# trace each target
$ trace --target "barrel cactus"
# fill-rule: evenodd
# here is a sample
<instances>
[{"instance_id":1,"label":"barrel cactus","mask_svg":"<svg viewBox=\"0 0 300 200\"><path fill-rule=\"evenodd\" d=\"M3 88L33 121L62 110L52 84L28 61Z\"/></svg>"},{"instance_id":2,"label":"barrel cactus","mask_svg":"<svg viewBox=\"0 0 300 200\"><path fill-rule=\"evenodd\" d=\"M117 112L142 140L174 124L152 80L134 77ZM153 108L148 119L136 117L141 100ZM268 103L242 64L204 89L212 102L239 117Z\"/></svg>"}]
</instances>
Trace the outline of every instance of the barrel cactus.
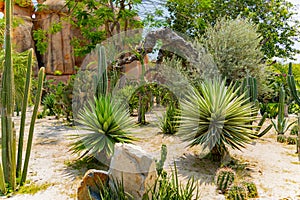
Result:
<instances>
[{"instance_id":1,"label":"barrel cactus","mask_svg":"<svg viewBox=\"0 0 300 200\"><path fill-rule=\"evenodd\" d=\"M232 184L235 178L235 173L231 168L225 167L224 168L220 168L216 173L215 179L215 183L217 186L218 190L219 190L223 193L225 193L227 190Z\"/></svg>"},{"instance_id":2,"label":"barrel cactus","mask_svg":"<svg viewBox=\"0 0 300 200\"><path fill-rule=\"evenodd\" d=\"M248 199L247 194L245 187L241 186L240 186L234 185L236 186L233 186L229 189L227 194L226 195L226 200L244 200Z\"/></svg>"},{"instance_id":3,"label":"barrel cactus","mask_svg":"<svg viewBox=\"0 0 300 200\"><path fill-rule=\"evenodd\" d=\"M257 188L254 182L244 181L242 184L245 188L247 192L247 197L250 198L256 198L258 197L258 193Z\"/></svg>"}]
</instances>

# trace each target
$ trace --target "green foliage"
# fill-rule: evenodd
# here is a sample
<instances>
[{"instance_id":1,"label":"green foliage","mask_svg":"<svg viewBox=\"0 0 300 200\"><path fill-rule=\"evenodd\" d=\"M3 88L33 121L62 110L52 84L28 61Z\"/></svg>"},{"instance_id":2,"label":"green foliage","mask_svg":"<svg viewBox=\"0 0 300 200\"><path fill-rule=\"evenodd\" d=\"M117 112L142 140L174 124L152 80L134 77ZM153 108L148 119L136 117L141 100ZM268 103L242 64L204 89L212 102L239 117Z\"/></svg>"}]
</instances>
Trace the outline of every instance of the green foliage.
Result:
<instances>
[{"instance_id":1,"label":"green foliage","mask_svg":"<svg viewBox=\"0 0 300 200\"><path fill-rule=\"evenodd\" d=\"M248 19L252 22L256 24L258 28L257 32L261 35L259 46L260 46L265 57L271 59L275 57L286 58L290 58L299 51L294 47L295 39L294 39L298 34L299 23L296 19L295 5L286 0L273 0L275 1L257 0L240 1L232 0L225 1L221 0L213 0L209 1L203 0L192 0L187 2L182 0L168 0L166 5L170 15L169 19L167 20L170 27L175 30L194 37L202 34L207 26L217 24L218 18L227 17L233 19L240 17L244 19Z\"/></svg>"},{"instance_id":2,"label":"green foliage","mask_svg":"<svg viewBox=\"0 0 300 200\"><path fill-rule=\"evenodd\" d=\"M178 179L177 167L175 165L173 170L171 176L167 176L166 172L160 176L156 179L155 184L153 187L148 189L148 193L141 198L144 200L186 200L199 199L199 191L197 183L194 179L193 177L189 177L188 181L183 186Z\"/></svg>"},{"instance_id":3,"label":"green foliage","mask_svg":"<svg viewBox=\"0 0 300 200\"><path fill-rule=\"evenodd\" d=\"M286 141L288 145L295 145L297 142L297 137L293 136L288 136Z\"/></svg>"},{"instance_id":4,"label":"green foliage","mask_svg":"<svg viewBox=\"0 0 300 200\"><path fill-rule=\"evenodd\" d=\"M215 179L215 183L218 189L219 190L223 193L225 193L231 185L232 185L235 178L235 173L231 168L225 167L224 168L220 168L216 173Z\"/></svg>"},{"instance_id":5,"label":"green foliage","mask_svg":"<svg viewBox=\"0 0 300 200\"><path fill-rule=\"evenodd\" d=\"M261 115L264 115L266 113L268 118L273 119L275 119L277 117L278 113L278 103L261 103L260 106L260 111Z\"/></svg>"},{"instance_id":6,"label":"green foliage","mask_svg":"<svg viewBox=\"0 0 300 200\"><path fill-rule=\"evenodd\" d=\"M42 29L36 29L38 30L33 30L33 38L36 43L35 45L37 49L37 51L41 54L45 54L46 51L48 47L48 40L47 31Z\"/></svg>"},{"instance_id":7,"label":"green foliage","mask_svg":"<svg viewBox=\"0 0 300 200\"><path fill-rule=\"evenodd\" d=\"M299 128L298 124L297 124L293 126L290 133L292 135L298 135L299 129Z\"/></svg>"},{"instance_id":8,"label":"green foliage","mask_svg":"<svg viewBox=\"0 0 300 200\"><path fill-rule=\"evenodd\" d=\"M43 103L44 107L43 113L47 114L49 116L54 116L55 114L54 110L55 108L55 95L53 94L49 94L47 95L43 98L42 105Z\"/></svg>"},{"instance_id":9,"label":"green foliage","mask_svg":"<svg viewBox=\"0 0 300 200\"><path fill-rule=\"evenodd\" d=\"M273 125L273 126L278 134L284 134L289 128L291 126L295 123L296 123L296 121L289 123L287 118L284 117L284 108L285 102L284 104L285 98L285 92L283 88L284 87L281 87L279 96L278 111L277 123L273 120L271 121Z\"/></svg>"},{"instance_id":10,"label":"green foliage","mask_svg":"<svg viewBox=\"0 0 300 200\"><path fill-rule=\"evenodd\" d=\"M277 135L277 142L281 143L285 143L287 141L287 137L284 135Z\"/></svg>"},{"instance_id":11,"label":"green foliage","mask_svg":"<svg viewBox=\"0 0 300 200\"><path fill-rule=\"evenodd\" d=\"M108 157L112 154L114 150L114 143L130 143L135 139L129 135L129 129L135 125L129 117L129 114L125 107L117 102L113 101L109 96L99 96L98 98L94 98L94 101L90 101L79 111L78 118L77 122L84 126L82 128L89 132L82 133L74 136L75 142L73 142L71 146L71 150L74 153L79 153L84 152L83 156L90 155L94 156L101 152L105 152Z\"/></svg>"},{"instance_id":12,"label":"green foliage","mask_svg":"<svg viewBox=\"0 0 300 200\"><path fill-rule=\"evenodd\" d=\"M245 187L248 199L249 198L256 198L258 197L258 193L257 188L254 182L245 181L241 183L243 184L242 185Z\"/></svg>"},{"instance_id":13,"label":"green foliage","mask_svg":"<svg viewBox=\"0 0 300 200\"><path fill-rule=\"evenodd\" d=\"M247 197L247 193L244 187L243 186L239 186L235 185L231 187L228 191L226 195L226 200L244 200L248 199Z\"/></svg>"},{"instance_id":14,"label":"green foliage","mask_svg":"<svg viewBox=\"0 0 300 200\"><path fill-rule=\"evenodd\" d=\"M207 24L204 17L203 16L203 12L211 7L211 1L209 0L168 0L166 4L166 6L170 15L167 18L167 22L170 27L174 30L188 35L194 37L198 36L203 33L207 25Z\"/></svg>"},{"instance_id":15,"label":"green foliage","mask_svg":"<svg viewBox=\"0 0 300 200\"><path fill-rule=\"evenodd\" d=\"M25 75L27 70L27 61L29 51L25 51L21 53L13 52L12 53L13 64L14 76L14 83L15 91L14 95L15 101L15 110L17 111L17 115L19 115L19 112L21 108L21 103L24 96L24 91L25 87L26 77ZM0 72L3 72L4 62L5 56L4 58L5 51L1 49L0 54L0 64L1 62L0 68ZM30 93L29 99L31 102L32 98L31 94L32 92L32 88L29 93ZM36 82L32 82L32 86L36 86Z\"/></svg>"},{"instance_id":16,"label":"green foliage","mask_svg":"<svg viewBox=\"0 0 300 200\"><path fill-rule=\"evenodd\" d=\"M161 157L159 161L156 161L156 168L158 176L161 176L163 171L164 164L167 158L167 146L164 144L162 144L161 149Z\"/></svg>"},{"instance_id":17,"label":"green foliage","mask_svg":"<svg viewBox=\"0 0 300 200\"><path fill-rule=\"evenodd\" d=\"M174 105L171 103L167 108L166 113L164 113L162 117L158 118L159 122L159 127L161 131L165 134L174 134L177 132L179 124L179 119L178 114L179 110L176 109L175 105Z\"/></svg>"},{"instance_id":18,"label":"green foliage","mask_svg":"<svg viewBox=\"0 0 300 200\"><path fill-rule=\"evenodd\" d=\"M233 84L227 87L225 81L221 81L220 79L216 79L212 80L205 80L200 86L200 91L195 90L186 97L181 103L181 125L179 129L179 135L182 136L185 141L191 141L190 146L201 145L205 148L208 147L211 151L215 146L218 150L215 155L223 155L223 153L227 152L225 144L234 149L240 149L244 147L244 145L251 142L251 138L256 137L251 129L255 127L250 124L256 119L251 115L256 112L252 105L244 99L245 94L237 96L238 91L234 89Z\"/></svg>"},{"instance_id":19,"label":"green foliage","mask_svg":"<svg viewBox=\"0 0 300 200\"><path fill-rule=\"evenodd\" d=\"M223 78L226 78L230 81L234 81L239 80L247 76L247 73L260 79L259 75L263 74L264 67L261 63L263 55L259 47L259 34L256 33L257 27L247 20L240 18L233 19L222 18L217 20L215 25L207 27L204 34L200 40L204 45L205 48L211 53L216 64Z\"/></svg>"},{"instance_id":20,"label":"green foliage","mask_svg":"<svg viewBox=\"0 0 300 200\"><path fill-rule=\"evenodd\" d=\"M70 11L71 11L70 20L73 26L80 29L81 34L83 37L78 38L74 38L72 43L75 49L75 56L84 55L88 53L95 48L96 44L99 44L107 38L112 36L114 34L129 30L131 28L138 28L142 27L141 21L137 19L138 14L136 8L141 2L140 0L136 0L132 1L128 0L113 0L109 2L102 0L84 0L79 2L76 0L70 0L67 5Z\"/></svg>"}]
</instances>

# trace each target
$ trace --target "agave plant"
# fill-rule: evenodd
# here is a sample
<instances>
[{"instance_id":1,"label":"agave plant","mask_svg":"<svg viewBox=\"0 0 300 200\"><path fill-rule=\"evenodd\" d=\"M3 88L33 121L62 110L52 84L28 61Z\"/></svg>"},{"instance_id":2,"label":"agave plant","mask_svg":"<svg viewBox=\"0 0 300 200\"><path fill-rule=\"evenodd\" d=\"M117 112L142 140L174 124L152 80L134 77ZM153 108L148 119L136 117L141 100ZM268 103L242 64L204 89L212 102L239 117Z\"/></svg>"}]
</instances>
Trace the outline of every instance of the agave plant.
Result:
<instances>
[{"instance_id":1,"label":"agave plant","mask_svg":"<svg viewBox=\"0 0 300 200\"><path fill-rule=\"evenodd\" d=\"M207 80L202 83L199 90L194 89L181 104L182 109L181 114L181 125L178 134L183 137L184 140L191 142L189 146L200 145L209 149L213 160L221 160L223 156L227 153L227 149L226 145L235 149L240 149L245 147L244 145L251 142L251 138L256 138L253 131L254 125L250 122L254 122L255 118L252 113L257 112L244 96L245 94L238 96L237 91L239 90L235 90L233 85L226 86L224 80L217 79L211 80Z\"/></svg>"},{"instance_id":2,"label":"agave plant","mask_svg":"<svg viewBox=\"0 0 300 200\"><path fill-rule=\"evenodd\" d=\"M134 125L133 121L130 119L129 114L125 107L120 104L120 103L113 101L109 95L105 96L100 96L91 101L80 110L78 114L78 118L77 122L83 125L83 130L89 131L78 135L74 138L78 140L71 144L71 149L74 153L78 153L85 152L81 157L88 155L92 155L94 156L102 152L106 153L108 157L114 152L114 143L130 143L135 139L130 134L129 129L133 127Z\"/></svg>"}]
</instances>

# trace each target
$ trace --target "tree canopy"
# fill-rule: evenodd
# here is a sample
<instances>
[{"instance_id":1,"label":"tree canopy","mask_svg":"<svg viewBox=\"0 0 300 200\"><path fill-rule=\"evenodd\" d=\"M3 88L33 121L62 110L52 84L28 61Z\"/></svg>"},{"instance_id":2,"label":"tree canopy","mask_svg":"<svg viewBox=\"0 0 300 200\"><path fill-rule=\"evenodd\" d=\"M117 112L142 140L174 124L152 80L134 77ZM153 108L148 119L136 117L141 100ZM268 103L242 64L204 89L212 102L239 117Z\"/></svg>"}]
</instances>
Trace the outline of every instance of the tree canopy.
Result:
<instances>
[{"instance_id":1,"label":"tree canopy","mask_svg":"<svg viewBox=\"0 0 300 200\"><path fill-rule=\"evenodd\" d=\"M226 17L234 19L238 17L247 18L253 23L257 24L258 30L262 37L260 42L261 48L264 54L265 58L271 59L275 57L284 58L291 58L299 51L293 46L298 34L299 22L292 17L295 15L295 8L293 4L285 0L215 0L188 0L189 2L182 0L168 0L166 6L171 15L166 19L170 27L175 30L187 34L192 37L196 37L203 34L207 26L216 24L217 18Z\"/></svg>"}]
</instances>

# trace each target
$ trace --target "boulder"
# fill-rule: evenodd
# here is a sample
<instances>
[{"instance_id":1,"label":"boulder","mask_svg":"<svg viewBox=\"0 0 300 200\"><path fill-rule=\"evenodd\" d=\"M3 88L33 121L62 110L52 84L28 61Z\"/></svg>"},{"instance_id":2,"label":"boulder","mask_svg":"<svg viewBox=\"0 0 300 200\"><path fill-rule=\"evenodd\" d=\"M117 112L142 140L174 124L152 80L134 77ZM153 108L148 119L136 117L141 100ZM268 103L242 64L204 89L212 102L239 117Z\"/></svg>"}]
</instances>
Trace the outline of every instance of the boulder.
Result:
<instances>
[{"instance_id":1,"label":"boulder","mask_svg":"<svg viewBox=\"0 0 300 200\"><path fill-rule=\"evenodd\" d=\"M110 185L112 185L112 180L123 181L124 186L124 190L133 196L135 200L141 199L146 192L148 188L153 186L157 177L155 161L153 157L139 147L131 144L115 144L115 151L111 161L109 172Z\"/></svg>"},{"instance_id":2,"label":"boulder","mask_svg":"<svg viewBox=\"0 0 300 200\"><path fill-rule=\"evenodd\" d=\"M108 172L100 170L90 169L85 174L77 191L77 199L80 200L85 200L90 199L90 195L92 198L92 200L96 200L101 199L99 193L99 189L100 189L102 185L106 184L108 181Z\"/></svg>"},{"instance_id":3,"label":"boulder","mask_svg":"<svg viewBox=\"0 0 300 200\"><path fill-rule=\"evenodd\" d=\"M31 18L27 16L18 16L15 18L19 21L18 26L14 27L13 30L13 34L12 32L13 37L12 38L14 46L14 50L18 52L23 52L31 48L34 48L34 42L32 36L33 23Z\"/></svg>"}]
</instances>

